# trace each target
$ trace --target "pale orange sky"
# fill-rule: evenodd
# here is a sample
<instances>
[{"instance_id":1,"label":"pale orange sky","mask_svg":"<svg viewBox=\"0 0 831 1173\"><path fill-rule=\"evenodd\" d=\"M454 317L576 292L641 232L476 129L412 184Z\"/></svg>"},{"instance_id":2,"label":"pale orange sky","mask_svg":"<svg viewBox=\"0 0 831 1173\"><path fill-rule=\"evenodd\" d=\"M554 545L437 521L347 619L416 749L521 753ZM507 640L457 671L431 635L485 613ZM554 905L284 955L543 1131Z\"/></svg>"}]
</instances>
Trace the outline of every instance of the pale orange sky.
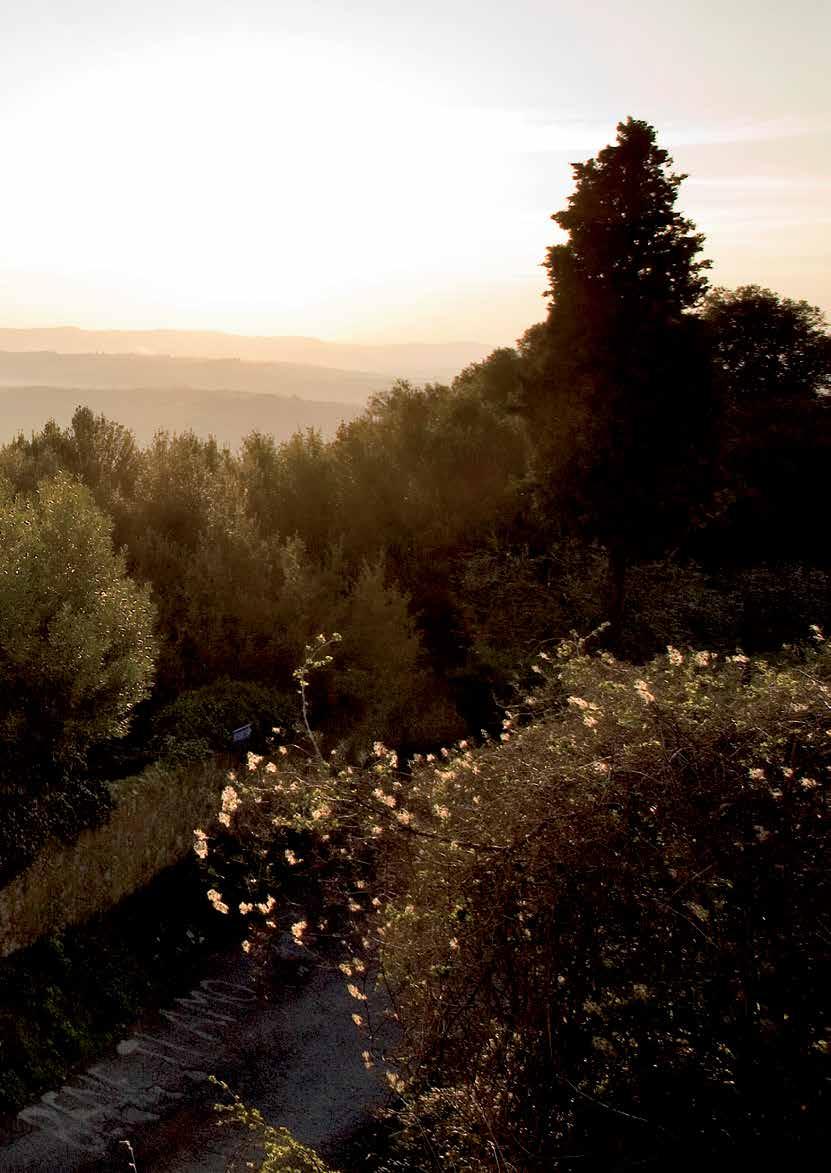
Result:
<instances>
[{"instance_id":1,"label":"pale orange sky","mask_svg":"<svg viewBox=\"0 0 831 1173\"><path fill-rule=\"evenodd\" d=\"M615 123L629 114L649 120L689 179L682 189L682 206L705 234L716 284L758 283L831 310L831 110L825 57L831 40L831 5L804 0L791 3L631 0L627 5L523 0L486 7L477 0L377 0L215 3L210 0L154 0L116 5L107 0L34 1L0 10L0 129L5 176L0 191L0 325L215 329L254 334L302 334L347 341L478 340L494 345L509 343L544 314L542 260L555 232L549 218L571 191L570 161L587 158L615 137Z\"/></svg>"}]
</instances>

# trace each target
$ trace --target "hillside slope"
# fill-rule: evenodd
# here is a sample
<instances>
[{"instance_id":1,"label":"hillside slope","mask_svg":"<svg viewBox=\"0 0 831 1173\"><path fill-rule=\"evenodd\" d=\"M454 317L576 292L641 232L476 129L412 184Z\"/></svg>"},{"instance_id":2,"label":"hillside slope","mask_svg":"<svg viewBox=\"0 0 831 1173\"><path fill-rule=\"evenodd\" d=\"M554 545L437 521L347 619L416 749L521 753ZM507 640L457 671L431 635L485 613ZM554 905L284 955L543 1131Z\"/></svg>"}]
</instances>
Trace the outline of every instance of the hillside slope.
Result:
<instances>
[{"instance_id":1,"label":"hillside slope","mask_svg":"<svg viewBox=\"0 0 831 1173\"><path fill-rule=\"evenodd\" d=\"M108 355L167 356L175 358L236 359L248 362L273 362L305 364L348 371L370 371L421 382L449 380L466 365L484 358L494 346L472 341L441 343L407 343L371 345L331 342L311 337L248 336L212 331L146 330L121 331L117 330L86 331L73 326L47 329L20 329L0 328L0 350L11 352L56 352L67 355Z\"/></svg>"},{"instance_id":2,"label":"hillside slope","mask_svg":"<svg viewBox=\"0 0 831 1173\"><path fill-rule=\"evenodd\" d=\"M0 386L41 386L106 390L186 388L215 391L234 391L363 404L370 394L383 390L394 381L392 376L375 372L360 372L296 363L256 363L230 359L209 359L129 354L66 354L49 351L31 352L0 352Z\"/></svg>"}]
</instances>

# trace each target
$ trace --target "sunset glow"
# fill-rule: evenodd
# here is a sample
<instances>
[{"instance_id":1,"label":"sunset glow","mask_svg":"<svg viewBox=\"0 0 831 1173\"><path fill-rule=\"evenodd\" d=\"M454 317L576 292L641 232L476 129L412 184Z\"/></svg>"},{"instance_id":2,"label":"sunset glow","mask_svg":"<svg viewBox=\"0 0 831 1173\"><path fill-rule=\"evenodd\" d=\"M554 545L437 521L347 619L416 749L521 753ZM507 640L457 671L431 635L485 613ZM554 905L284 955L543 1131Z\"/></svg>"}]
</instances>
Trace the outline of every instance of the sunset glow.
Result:
<instances>
[{"instance_id":1,"label":"sunset glow","mask_svg":"<svg viewBox=\"0 0 831 1173\"><path fill-rule=\"evenodd\" d=\"M689 5L672 30L657 23L645 40L632 25L625 63L614 52L618 21L526 1L501 17L485 18L491 40L461 34L471 5L457 4L458 32L428 3L418 26L404 5L310 6L307 16L281 15L282 5L219 5L137 6L131 19L83 2L71 27L52 4L2 36L5 79L0 104L5 179L0 198L0 318L5 325L162 326L383 341L470 338L505 344L542 315L540 263L555 234L549 218L571 188L570 160L588 157L613 137L615 121L629 113L650 119L689 179L681 202L705 234L717 282L755 281L829 307L829 110L816 107L810 56L824 39L803 34L804 60L785 62L778 78L762 71L767 49L740 49L733 73L726 73L725 49L739 33ZM669 91L660 63L675 50L684 24L697 27ZM753 19L778 37L779 16L754 11ZM818 5L802 2L805 19L827 25ZM634 7L644 25L658 10L643 1Z\"/></svg>"}]
</instances>

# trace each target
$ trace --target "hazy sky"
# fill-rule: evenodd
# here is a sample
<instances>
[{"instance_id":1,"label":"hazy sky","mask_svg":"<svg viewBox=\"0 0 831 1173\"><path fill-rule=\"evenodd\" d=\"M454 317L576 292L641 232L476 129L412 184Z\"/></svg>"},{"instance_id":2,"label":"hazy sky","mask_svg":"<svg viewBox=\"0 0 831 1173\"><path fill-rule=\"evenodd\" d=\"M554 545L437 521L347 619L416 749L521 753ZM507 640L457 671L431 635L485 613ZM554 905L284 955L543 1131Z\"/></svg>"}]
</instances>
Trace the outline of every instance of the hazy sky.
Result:
<instances>
[{"instance_id":1,"label":"hazy sky","mask_svg":"<svg viewBox=\"0 0 831 1173\"><path fill-rule=\"evenodd\" d=\"M246 0L19 0L0 6L0 325L208 328L367 341L474 339L508 344L544 313L542 259L556 232L549 218L572 189L570 161L586 159L615 137L615 123L629 114L651 121L689 179L682 188L682 206L704 233L718 284L760 283L831 310L831 91L828 80L831 10L828 0L633 0L598 3L586 0Z\"/></svg>"}]
</instances>

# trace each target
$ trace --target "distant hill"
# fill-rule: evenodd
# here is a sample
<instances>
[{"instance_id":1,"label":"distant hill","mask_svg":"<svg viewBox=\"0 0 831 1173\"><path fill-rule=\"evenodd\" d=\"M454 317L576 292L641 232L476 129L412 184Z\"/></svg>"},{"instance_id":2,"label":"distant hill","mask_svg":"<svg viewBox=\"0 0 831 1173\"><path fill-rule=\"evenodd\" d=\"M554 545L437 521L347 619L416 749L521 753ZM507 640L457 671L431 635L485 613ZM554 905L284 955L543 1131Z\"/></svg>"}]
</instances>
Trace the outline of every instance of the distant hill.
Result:
<instances>
[{"instance_id":1,"label":"distant hill","mask_svg":"<svg viewBox=\"0 0 831 1173\"><path fill-rule=\"evenodd\" d=\"M494 347L479 342L419 343L368 345L329 342L307 337L255 337L207 331L154 330L150 331L86 331L73 326L47 329L0 329L0 350L16 352L49 351L66 355L119 354L205 359L238 359L248 363L288 363L375 373L417 381L448 381L467 365L486 357Z\"/></svg>"},{"instance_id":2,"label":"distant hill","mask_svg":"<svg viewBox=\"0 0 831 1173\"><path fill-rule=\"evenodd\" d=\"M284 362L255 363L236 359L209 359L127 354L65 354L45 351L17 352L0 352L0 386L33 386L108 390L184 388L209 391L236 391L365 405L368 395L388 388L394 380L390 375Z\"/></svg>"},{"instance_id":3,"label":"distant hill","mask_svg":"<svg viewBox=\"0 0 831 1173\"><path fill-rule=\"evenodd\" d=\"M416 344L369 346L325 342L314 338L250 337L213 332L153 331L85 331L71 326L52 329L0 329L0 442L41 428L50 417L65 426L80 403L131 428L141 443L148 442L156 430L182 431L189 428L235 447L252 429L273 434L279 440L312 426L331 437L341 420L355 418L372 394L388 389L398 377L416 382L449 381L465 366L486 356L490 348L478 343Z\"/></svg>"},{"instance_id":4,"label":"distant hill","mask_svg":"<svg viewBox=\"0 0 831 1173\"><path fill-rule=\"evenodd\" d=\"M78 405L86 405L96 414L101 413L132 429L141 444L147 444L158 429L181 432L190 429L205 438L212 434L220 442L236 448L243 437L253 430L273 434L278 441L288 439L295 431L313 427L331 438L340 422L356 417L362 407L358 404L316 401L270 394L256 394L243 391L145 387L127 390L27 386L0 389L0 442L6 442L21 432L26 436L40 429L49 418L66 427Z\"/></svg>"}]
</instances>

